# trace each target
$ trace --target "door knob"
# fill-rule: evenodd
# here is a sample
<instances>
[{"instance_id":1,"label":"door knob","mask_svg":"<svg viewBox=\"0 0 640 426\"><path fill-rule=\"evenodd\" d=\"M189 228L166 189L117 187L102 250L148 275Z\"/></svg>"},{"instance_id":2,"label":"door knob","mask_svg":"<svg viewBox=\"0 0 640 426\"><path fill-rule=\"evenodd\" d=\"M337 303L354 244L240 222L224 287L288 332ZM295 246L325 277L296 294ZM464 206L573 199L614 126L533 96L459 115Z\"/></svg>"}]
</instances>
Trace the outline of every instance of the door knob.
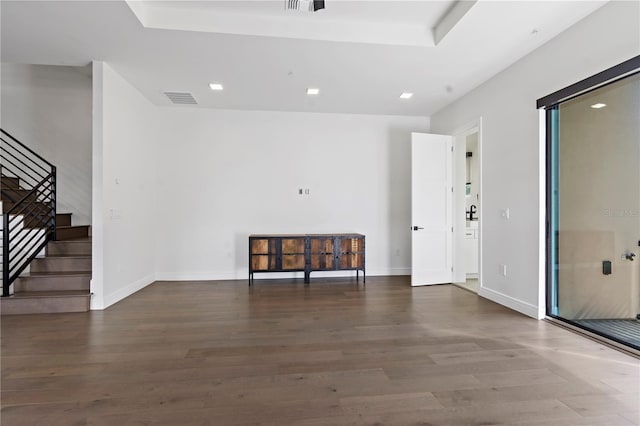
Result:
<instances>
[{"instance_id":1,"label":"door knob","mask_svg":"<svg viewBox=\"0 0 640 426\"><path fill-rule=\"evenodd\" d=\"M413 226L413 230L416 231L421 229L425 229L423 227Z\"/></svg>"}]
</instances>

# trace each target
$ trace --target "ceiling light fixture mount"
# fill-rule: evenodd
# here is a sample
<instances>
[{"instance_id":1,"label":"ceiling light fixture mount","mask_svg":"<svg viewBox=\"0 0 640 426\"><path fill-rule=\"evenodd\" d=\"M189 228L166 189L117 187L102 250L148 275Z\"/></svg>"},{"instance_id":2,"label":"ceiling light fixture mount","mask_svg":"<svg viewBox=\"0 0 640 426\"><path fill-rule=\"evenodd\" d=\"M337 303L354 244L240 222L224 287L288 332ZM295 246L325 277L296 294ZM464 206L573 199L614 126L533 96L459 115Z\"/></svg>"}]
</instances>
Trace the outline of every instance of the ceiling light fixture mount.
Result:
<instances>
[{"instance_id":1,"label":"ceiling light fixture mount","mask_svg":"<svg viewBox=\"0 0 640 426\"><path fill-rule=\"evenodd\" d=\"M317 88L307 88L307 95L318 95L319 93L319 89Z\"/></svg>"},{"instance_id":2,"label":"ceiling light fixture mount","mask_svg":"<svg viewBox=\"0 0 640 426\"><path fill-rule=\"evenodd\" d=\"M591 108L598 109L606 107L607 105L603 103L597 103L592 105L591 104Z\"/></svg>"},{"instance_id":3,"label":"ceiling light fixture mount","mask_svg":"<svg viewBox=\"0 0 640 426\"><path fill-rule=\"evenodd\" d=\"M400 99L408 99L412 98L413 94L414 93L404 92L400 95Z\"/></svg>"},{"instance_id":4,"label":"ceiling light fixture mount","mask_svg":"<svg viewBox=\"0 0 640 426\"><path fill-rule=\"evenodd\" d=\"M216 91L222 91L223 89L223 88L222 84L218 83L210 83L209 86L211 90Z\"/></svg>"}]
</instances>

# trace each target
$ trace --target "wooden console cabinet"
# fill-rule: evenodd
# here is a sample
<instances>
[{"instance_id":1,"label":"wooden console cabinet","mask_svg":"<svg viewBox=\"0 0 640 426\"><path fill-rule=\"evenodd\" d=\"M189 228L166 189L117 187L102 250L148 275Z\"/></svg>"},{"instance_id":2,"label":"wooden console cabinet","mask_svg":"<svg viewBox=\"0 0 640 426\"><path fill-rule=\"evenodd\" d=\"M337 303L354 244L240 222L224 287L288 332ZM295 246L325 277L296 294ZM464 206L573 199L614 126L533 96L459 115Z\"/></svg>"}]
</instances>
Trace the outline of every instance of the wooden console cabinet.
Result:
<instances>
[{"instance_id":1,"label":"wooden console cabinet","mask_svg":"<svg viewBox=\"0 0 640 426\"><path fill-rule=\"evenodd\" d=\"M272 235L249 235L249 285L253 284L254 272L304 272L305 283L310 283L310 273L315 271L355 270L359 279L359 272L363 271L363 282L366 282L365 261L365 236L361 234L276 234Z\"/></svg>"}]
</instances>

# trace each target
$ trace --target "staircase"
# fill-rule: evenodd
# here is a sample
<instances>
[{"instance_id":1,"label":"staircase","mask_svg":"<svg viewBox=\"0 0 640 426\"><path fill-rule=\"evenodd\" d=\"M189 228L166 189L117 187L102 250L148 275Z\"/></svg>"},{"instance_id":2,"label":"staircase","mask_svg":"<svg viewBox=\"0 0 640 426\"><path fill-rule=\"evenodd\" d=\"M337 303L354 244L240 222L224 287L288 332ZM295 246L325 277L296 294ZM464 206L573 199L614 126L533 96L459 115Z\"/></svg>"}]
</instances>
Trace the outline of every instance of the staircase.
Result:
<instances>
[{"instance_id":1,"label":"staircase","mask_svg":"<svg viewBox=\"0 0 640 426\"><path fill-rule=\"evenodd\" d=\"M0 298L0 313L4 315L73 312L87 312L90 307L91 251L91 240L88 226L71 226L71 213L56 214L57 228L57 240L48 243L43 256L36 257L29 265L29 271L20 275L13 284L14 293L8 297Z\"/></svg>"},{"instance_id":2,"label":"staircase","mask_svg":"<svg viewBox=\"0 0 640 426\"><path fill-rule=\"evenodd\" d=\"M2 269L8 269L3 274L3 296L0 300L0 311L2 315L72 312L87 312L90 306L91 254L90 226L72 226L72 213L59 214L55 210L55 168L0 129L3 144L1 154L2 160L0 182L0 198L3 217L0 244L3 249L3 258ZM33 177L22 174L27 167L31 173L38 172L37 163L29 158L30 153L50 166L52 171L45 177L46 171ZM10 152L7 147L12 145L21 149ZM48 188L42 185L47 179L52 180ZM17 164L24 167L8 167Z\"/></svg>"}]
</instances>

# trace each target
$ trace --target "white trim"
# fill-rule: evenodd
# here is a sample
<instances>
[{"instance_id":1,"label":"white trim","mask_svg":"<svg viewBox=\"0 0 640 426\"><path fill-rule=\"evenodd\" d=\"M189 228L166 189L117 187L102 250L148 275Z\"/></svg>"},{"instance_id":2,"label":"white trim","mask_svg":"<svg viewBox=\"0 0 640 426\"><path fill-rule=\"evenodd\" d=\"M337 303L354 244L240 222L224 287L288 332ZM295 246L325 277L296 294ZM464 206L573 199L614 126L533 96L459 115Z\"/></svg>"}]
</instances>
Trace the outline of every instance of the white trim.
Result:
<instances>
[{"instance_id":1,"label":"white trim","mask_svg":"<svg viewBox=\"0 0 640 426\"><path fill-rule=\"evenodd\" d=\"M93 290L94 286L94 281L92 278L90 281L91 294L90 299L90 310L102 310L105 308L104 303L101 292L96 294Z\"/></svg>"},{"instance_id":2,"label":"white trim","mask_svg":"<svg viewBox=\"0 0 640 426\"><path fill-rule=\"evenodd\" d=\"M544 316L540 317L539 315L538 307L529 303L516 299L491 289L484 287L479 287L479 291L478 294L483 297L497 303L535 319L543 319Z\"/></svg>"},{"instance_id":3,"label":"white trim","mask_svg":"<svg viewBox=\"0 0 640 426\"><path fill-rule=\"evenodd\" d=\"M103 207L104 203L103 164L103 139L104 103L103 99L104 89L104 61L93 61L92 66L92 191L92 224L91 228L92 240L92 277L90 282L91 300L91 310L98 310L104 309L104 227Z\"/></svg>"},{"instance_id":4,"label":"white trim","mask_svg":"<svg viewBox=\"0 0 640 426\"><path fill-rule=\"evenodd\" d=\"M411 267L400 267L398 268L387 268L367 270L367 276L411 276Z\"/></svg>"},{"instance_id":5,"label":"white trim","mask_svg":"<svg viewBox=\"0 0 640 426\"><path fill-rule=\"evenodd\" d=\"M133 294L138 291L147 286L155 281L155 274L150 274L136 281L131 283L111 294L103 296L104 303L102 310Z\"/></svg>"},{"instance_id":6,"label":"white trim","mask_svg":"<svg viewBox=\"0 0 640 426\"><path fill-rule=\"evenodd\" d=\"M248 279L248 271L241 274L237 271L204 271L195 273L187 272L159 272L155 274L156 281L202 281L225 280L229 280ZM289 275L290 278L293 275Z\"/></svg>"},{"instance_id":7,"label":"white trim","mask_svg":"<svg viewBox=\"0 0 640 426\"><path fill-rule=\"evenodd\" d=\"M546 252L546 157L546 113L544 109L540 109L539 112L539 246L538 301L538 312L537 317L540 319L545 317L546 313Z\"/></svg>"},{"instance_id":8,"label":"white trim","mask_svg":"<svg viewBox=\"0 0 640 426\"><path fill-rule=\"evenodd\" d=\"M187 272L159 272L155 274L156 281L204 281L227 280L248 280L248 271L247 269L232 271L205 271L193 273ZM389 268L366 270L366 276L409 276L411 273L411 267L404 267L400 268ZM263 273L256 272L254 280L269 279L281 279L304 278L304 272ZM311 279L323 277L356 277L356 271L318 271L311 274Z\"/></svg>"}]
</instances>

